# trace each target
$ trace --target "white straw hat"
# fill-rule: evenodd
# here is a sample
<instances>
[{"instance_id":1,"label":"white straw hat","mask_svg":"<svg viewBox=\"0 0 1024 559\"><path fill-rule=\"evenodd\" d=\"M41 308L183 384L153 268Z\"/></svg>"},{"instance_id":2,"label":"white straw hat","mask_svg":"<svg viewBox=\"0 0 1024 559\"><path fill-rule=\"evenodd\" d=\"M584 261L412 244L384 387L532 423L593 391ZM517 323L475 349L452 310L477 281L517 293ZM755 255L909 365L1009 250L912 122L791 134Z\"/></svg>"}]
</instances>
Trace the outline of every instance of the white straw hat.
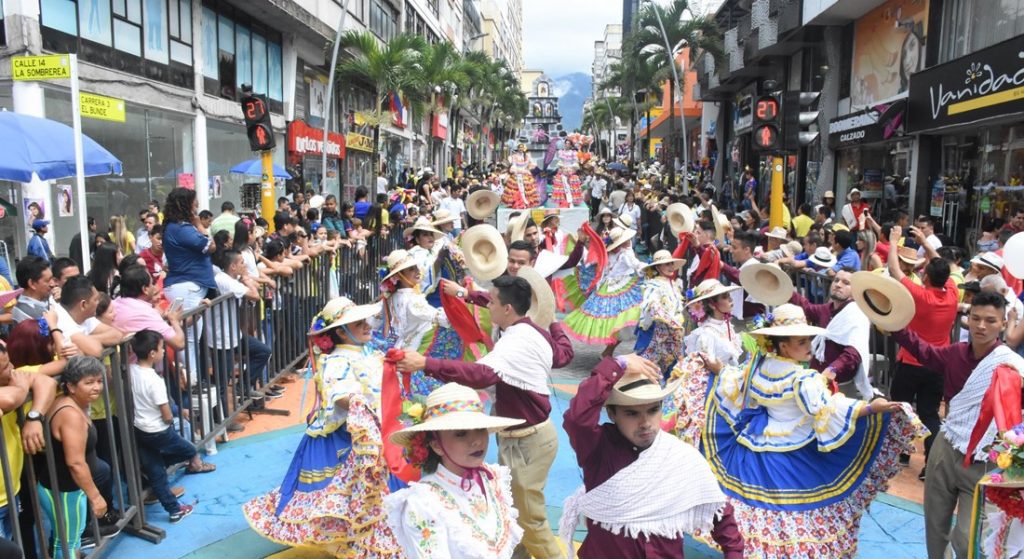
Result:
<instances>
[{"instance_id":1,"label":"white straw hat","mask_svg":"<svg viewBox=\"0 0 1024 559\"><path fill-rule=\"evenodd\" d=\"M444 233L434 228L429 218L422 216L417 218L413 225L406 228L403 233L405 237L412 237L416 231L421 231L430 232L434 234L435 239L442 237Z\"/></svg>"},{"instance_id":2,"label":"white straw hat","mask_svg":"<svg viewBox=\"0 0 1024 559\"><path fill-rule=\"evenodd\" d=\"M684 259L674 258L671 253L667 250L662 249L655 252L650 263L647 264L642 267L644 269L659 266L663 264L674 264L674 269L678 269L683 264Z\"/></svg>"},{"instance_id":3,"label":"white straw hat","mask_svg":"<svg viewBox=\"0 0 1024 559\"><path fill-rule=\"evenodd\" d=\"M427 396L421 422L392 433L389 437L392 443L401 446L408 446L411 440L417 433L435 431L487 429L490 433L523 423L524 420L496 416L487 414L477 392L471 388L455 383L447 383L433 391Z\"/></svg>"},{"instance_id":4,"label":"white straw hat","mask_svg":"<svg viewBox=\"0 0 1024 559\"><path fill-rule=\"evenodd\" d=\"M809 256L808 260L814 264L822 268L832 268L837 262L836 258L828 247L819 246L812 255Z\"/></svg>"},{"instance_id":5,"label":"white straw hat","mask_svg":"<svg viewBox=\"0 0 1024 559\"><path fill-rule=\"evenodd\" d=\"M475 219L482 220L492 215L498 206L501 197L497 193L485 188L483 188L472 192L467 196L465 204L467 213Z\"/></svg>"},{"instance_id":6,"label":"white straw hat","mask_svg":"<svg viewBox=\"0 0 1024 559\"><path fill-rule=\"evenodd\" d=\"M741 289L741 286L736 285L726 286L722 284L719 280L713 278L702 281L693 291L693 298L686 302L687 306L707 299L716 297L720 295Z\"/></svg>"},{"instance_id":7,"label":"white straw hat","mask_svg":"<svg viewBox=\"0 0 1024 559\"><path fill-rule=\"evenodd\" d=\"M431 221L431 225L435 227L445 224L456 222L460 217L454 215L446 209L438 209L433 214L433 221Z\"/></svg>"},{"instance_id":8,"label":"white straw hat","mask_svg":"<svg viewBox=\"0 0 1024 559\"><path fill-rule=\"evenodd\" d=\"M530 211L528 210L524 210L520 214L513 217L510 217L507 226L507 233L509 237L509 242L514 242L518 240L523 240L528 225L531 220Z\"/></svg>"},{"instance_id":9,"label":"white straw hat","mask_svg":"<svg viewBox=\"0 0 1024 559\"><path fill-rule=\"evenodd\" d=\"M674 236L684 232L688 233L694 231L695 223L693 213L690 207L681 203L673 203L668 206L665 211L666 219Z\"/></svg>"},{"instance_id":10,"label":"white straw hat","mask_svg":"<svg viewBox=\"0 0 1024 559\"><path fill-rule=\"evenodd\" d=\"M974 257L971 261L971 263L982 265L1001 272L1004 264L1003 258L994 252L986 252Z\"/></svg>"},{"instance_id":11,"label":"white straw hat","mask_svg":"<svg viewBox=\"0 0 1024 559\"><path fill-rule=\"evenodd\" d=\"M533 322L542 328L548 328L555 318L555 297L551 288L544 276L532 267L524 266L518 270L517 277L523 278L529 283L531 291L531 303L527 315Z\"/></svg>"},{"instance_id":12,"label":"white straw hat","mask_svg":"<svg viewBox=\"0 0 1024 559\"><path fill-rule=\"evenodd\" d=\"M778 226L771 228L764 236L782 240L784 241L788 239L788 232L783 227Z\"/></svg>"},{"instance_id":13,"label":"white straw hat","mask_svg":"<svg viewBox=\"0 0 1024 559\"><path fill-rule=\"evenodd\" d=\"M862 271L854 273L851 277L852 297L858 306L873 324L885 331L890 332L901 330L909 324L915 315L916 311L916 304L908 289L898 281L885 275Z\"/></svg>"},{"instance_id":14,"label":"white straw hat","mask_svg":"<svg viewBox=\"0 0 1024 559\"><path fill-rule=\"evenodd\" d=\"M380 314L382 307L379 302L365 305L358 305L346 297L337 297L327 302L321 311L313 318L308 335L317 335L347 324L358 322Z\"/></svg>"},{"instance_id":15,"label":"white straw hat","mask_svg":"<svg viewBox=\"0 0 1024 559\"><path fill-rule=\"evenodd\" d=\"M668 396L675 392L683 379L679 378L663 387L645 378L640 379L627 377L623 377L615 385L605 403L606 406L611 405L631 406L649 404L662 401Z\"/></svg>"},{"instance_id":16,"label":"white straw hat","mask_svg":"<svg viewBox=\"0 0 1024 559\"><path fill-rule=\"evenodd\" d=\"M606 249L609 252L617 248L631 239L636 235L636 231L632 229L627 229L615 227L609 231L608 235L611 240Z\"/></svg>"},{"instance_id":17,"label":"white straw hat","mask_svg":"<svg viewBox=\"0 0 1024 559\"><path fill-rule=\"evenodd\" d=\"M757 329L750 332L751 335L758 335L778 337L801 336L814 336L826 334L826 329L808 325L803 309L796 305L787 303L777 306L771 315L772 319L771 324L767 327Z\"/></svg>"},{"instance_id":18,"label":"white straw hat","mask_svg":"<svg viewBox=\"0 0 1024 559\"><path fill-rule=\"evenodd\" d=\"M776 264L753 263L740 268L740 283L743 287L756 301L766 305L773 306L781 305L789 301L794 291L793 283L789 275Z\"/></svg>"},{"instance_id":19,"label":"white straw hat","mask_svg":"<svg viewBox=\"0 0 1024 559\"><path fill-rule=\"evenodd\" d=\"M461 245L466 265L472 275L478 280L489 281L505 273L508 266L508 250L498 230L489 224L479 224L463 232L461 240Z\"/></svg>"},{"instance_id":20,"label":"white straw hat","mask_svg":"<svg viewBox=\"0 0 1024 559\"><path fill-rule=\"evenodd\" d=\"M407 251L403 249L396 249L390 253L386 259L386 266L388 273L381 281L386 281L401 271L410 268L417 266L415 258Z\"/></svg>"}]
</instances>

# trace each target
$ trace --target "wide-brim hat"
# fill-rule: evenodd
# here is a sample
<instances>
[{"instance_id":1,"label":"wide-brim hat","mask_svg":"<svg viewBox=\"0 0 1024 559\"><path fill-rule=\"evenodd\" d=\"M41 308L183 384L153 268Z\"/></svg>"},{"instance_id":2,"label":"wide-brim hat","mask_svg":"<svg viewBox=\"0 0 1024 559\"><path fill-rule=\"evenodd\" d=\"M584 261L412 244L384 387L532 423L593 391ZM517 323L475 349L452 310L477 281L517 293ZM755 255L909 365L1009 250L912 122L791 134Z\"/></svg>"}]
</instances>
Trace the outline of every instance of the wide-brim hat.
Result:
<instances>
[{"instance_id":1,"label":"wide-brim hat","mask_svg":"<svg viewBox=\"0 0 1024 559\"><path fill-rule=\"evenodd\" d=\"M803 248L801 244L797 241L790 241L783 244L780 249L786 257L793 257L798 254L802 252Z\"/></svg>"},{"instance_id":2,"label":"wide-brim hat","mask_svg":"<svg viewBox=\"0 0 1024 559\"><path fill-rule=\"evenodd\" d=\"M568 260L569 256L564 254L557 253L550 250L543 249L539 251L532 267L543 277L549 277L561 268Z\"/></svg>"},{"instance_id":3,"label":"wide-brim hat","mask_svg":"<svg viewBox=\"0 0 1024 559\"><path fill-rule=\"evenodd\" d=\"M396 249L390 253L386 259L386 267L389 273L383 277L381 281L386 281L403 270L417 266L417 261L409 252L403 249Z\"/></svg>"},{"instance_id":4,"label":"wide-brim hat","mask_svg":"<svg viewBox=\"0 0 1024 559\"><path fill-rule=\"evenodd\" d=\"M10 302L17 300L24 291L21 287L10 291L0 292L0 308L6 307Z\"/></svg>"},{"instance_id":5,"label":"wide-brim hat","mask_svg":"<svg viewBox=\"0 0 1024 559\"><path fill-rule=\"evenodd\" d=\"M489 224L479 224L463 232L461 239L461 245L466 266L474 277L479 280L489 281L505 273L508 265L508 250L498 230Z\"/></svg>"},{"instance_id":6,"label":"wide-brim hat","mask_svg":"<svg viewBox=\"0 0 1024 559\"><path fill-rule=\"evenodd\" d=\"M897 247L897 255L898 259L916 268L924 263L925 259L918 256L918 251L909 247Z\"/></svg>"},{"instance_id":7,"label":"wide-brim hat","mask_svg":"<svg viewBox=\"0 0 1024 559\"><path fill-rule=\"evenodd\" d=\"M454 430L465 430L486 429L490 432L496 432L520 424L525 420L496 416L487 414L477 392L471 388L455 383L447 383L433 391L427 396L421 422L392 433L389 438L392 443L401 446L408 446L414 436L422 432Z\"/></svg>"},{"instance_id":8,"label":"wide-brim hat","mask_svg":"<svg viewBox=\"0 0 1024 559\"><path fill-rule=\"evenodd\" d=\"M681 233L688 233L693 232L695 224L693 213L690 207L682 203L672 203L666 209L666 219L673 234L677 236Z\"/></svg>"},{"instance_id":9,"label":"wide-brim hat","mask_svg":"<svg viewBox=\"0 0 1024 559\"><path fill-rule=\"evenodd\" d=\"M509 218L507 226L507 232L509 239L509 243L524 239L526 229L531 219L530 210L523 210L520 214Z\"/></svg>"},{"instance_id":10,"label":"wide-brim hat","mask_svg":"<svg viewBox=\"0 0 1024 559\"><path fill-rule=\"evenodd\" d=\"M717 241L724 241L726 237L726 230L732 227L727 215L721 213L715 205L711 205L711 210L713 221L715 228L715 236Z\"/></svg>"},{"instance_id":11,"label":"wide-brim hat","mask_svg":"<svg viewBox=\"0 0 1024 559\"><path fill-rule=\"evenodd\" d=\"M985 266L994 270L1000 272L1005 264L1003 258L994 252L987 252L980 254L971 259L970 263ZM1008 252L1004 250L1004 255Z\"/></svg>"},{"instance_id":12,"label":"wide-brim hat","mask_svg":"<svg viewBox=\"0 0 1024 559\"><path fill-rule=\"evenodd\" d=\"M606 252L610 252L632 239L637 233L635 230L616 227L610 230L609 235L611 241L606 248Z\"/></svg>"},{"instance_id":13,"label":"wide-brim hat","mask_svg":"<svg viewBox=\"0 0 1024 559\"><path fill-rule=\"evenodd\" d=\"M750 335L755 335L775 337L806 336L816 336L825 334L828 330L807 324L806 316L802 308L789 303L780 305L773 311L771 325L751 331Z\"/></svg>"},{"instance_id":14,"label":"wide-brim hat","mask_svg":"<svg viewBox=\"0 0 1024 559\"><path fill-rule=\"evenodd\" d=\"M862 191L861 190L857 188L852 188L847 194L847 200L852 200L852 198L854 194L863 195Z\"/></svg>"},{"instance_id":15,"label":"wide-brim hat","mask_svg":"<svg viewBox=\"0 0 1024 559\"><path fill-rule=\"evenodd\" d=\"M873 324L885 331L891 332L901 330L909 324L915 315L916 307L914 299L907 288L898 281L888 276L863 271L854 273L851 278L852 297L859 307Z\"/></svg>"},{"instance_id":16,"label":"wide-brim hat","mask_svg":"<svg viewBox=\"0 0 1024 559\"><path fill-rule=\"evenodd\" d=\"M782 227L777 226L770 229L764 236L782 240L788 240L788 231Z\"/></svg>"},{"instance_id":17,"label":"wide-brim hat","mask_svg":"<svg viewBox=\"0 0 1024 559\"><path fill-rule=\"evenodd\" d=\"M611 215L614 217L617 215L610 207L606 206L602 206L597 213L595 217L599 218L603 215Z\"/></svg>"},{"instance_id":18,"label":"wide-brim hat","mask_svg":"<svg viewBox=\"0 0 1024 559\"><path fill-rule=\"evenodd\" d=\"M435 239L442 237L444 233L434 228L430 220L425 217L419 217L412 226L406 228L403 232L404 236L409 237L413 236L416 231L420 231L429 232L434 234Z\"/></svg>"},{"instance_id":19,"label":"wide-brim hat","mask_svg":"<svg viewBox=\"0 0 1024 559\"><path fill-rule=\"evenodd\" d=\"M837 261L835 255L826 247L818 247L808 258L809 261L822 268L831 268L836 265Z\"/></svg>"},{"instance_id":20,"label":"wide-brim hat","mask_svg":"<svg viewBox=\"0 0 1024 559\"><path fill-rule=\"evenodd\" d=\"M365 305L358 305L346 297L337 297L327 302L321 311L313 318L308 335L318 335L338 327L370 318L381 313L383 307L379 302Z\"/></svg>"},{"instance_id":21,"label":"wide-brim hat","mask_svg":"<svg viewBox=\"0 0 1024 559\"><path fill-rule=\"evenodd\" d=\"M604 405L629 406L635 406L662 402L664 398L674 393L682 381L682 377L670 382L663 387L645 378L640 379L624 377L615 384Z\"/></svg>"},{"instance_id":22,"label":"wide-brim hat","mask_svg":"<svg viewBox=\"0 0 1024 559\"><path fill-rule=\"evenodd\" d=\"M325 202L325 197L318 194L313 196L309 199L308 203L311 208L318 209L322 207Z\"/></svg>"},{"instance_id":23,"label":"wide-brim hat","mask_svg":"<svg viewBox=\"0 0 1024 559\"><path fill-rule=\"evenodd\" d=\"M493 214L499 205L500 197L497 193L483 188L470 193L466 199L466 210L469 215L475 219L482 220Z\"/></svg>"},{"instance_id":24,"label":"wide-brim hat","mask_svg":"<svg viewBox=\"0 0 1024 559\"><path fill-rule=\"evenodd\" d=\"M654 254L650 263L643 266L644 269L659 266L665 264L674 264L674 269L678 269L684 262L684 259L674 258L670 252L666 250L657 250Z\"/></svg>"},{"instance_id":25,"label":"wide-brim hat","mask_svg":"<svg viewBox=\"0 0 1024 559\"><path fill-rule=\"evenodd\" d=\"M535 269L526 265L519 269L517 276L524 279L530 284L531 292L531 303L527 315L534 323L543 328L547 328L555 319L555 297L552 290L545 277Z\"/></svg>"},{"instance_id":26,"label":"wide-brim hat","mask_svg":"<svg viewBox=\"0 0 1024 559\"><path fill-rule=\"evenodd\" d=\"M617 223L620 227L624 228L632 228L634 223L633 217L628 214L621 214L612 220Z\"/></svg>"},{"instance_id":27,"label":"wide-brim hat","mask_svg":"<svg viewBox=\"0 0 1024 559\"><path fill-rule=\"evenodd\" d=\"M1024 233L1016 233L1005 243L1003 252L1004 256L1004 267L1010 274L1019 279L1024 279Z\"/></svg>"},{"instance_id":28,"label":"wide-brim hat","mask_svg":"<svg viewBox=\"0 0 1024 559\"><path fill-rule=\"evenodd\" d=\"M766 305L773 306L781 305L789 301L794 291L792 280L779 266L773 264L755 263L740 268L740 284L756 301Z\"/></svg>"},{"instance_id":29,"label":"wide-brim hat","mask_svg":"<svg viewBox=\"0 0 1024 559\"><path fill-rule=\"evenodd\" d=\"M435 227L442 225L456 222L459 218L459 217L444 209L438 209L433 214L433 219L430 224Z\"/></svg>"},{"instance_id":30,"label":"wide-brim hat","mask_svg":"<svg viewBox=\"0 0 1024 559\"><path fill-rule=\"evenodd\" d=\"M719 280L713 278L702 281L693 291L695 296L685 304L688 306L701 301L712 298L741 289L741 286L736 285L726 286L722 284Z\"/></svg>"},{"instance_id":31,"label":"wide-brim hat","mask_svg":"<svg viewBox=\"0 0 1024 559\"><path fill-rule=\"evenodd\" d=\"M827 191L823 194L823 198L828 199L830 198L833 199L835 198L835 193L832 191Z\"/></svg>"}]
</instances>

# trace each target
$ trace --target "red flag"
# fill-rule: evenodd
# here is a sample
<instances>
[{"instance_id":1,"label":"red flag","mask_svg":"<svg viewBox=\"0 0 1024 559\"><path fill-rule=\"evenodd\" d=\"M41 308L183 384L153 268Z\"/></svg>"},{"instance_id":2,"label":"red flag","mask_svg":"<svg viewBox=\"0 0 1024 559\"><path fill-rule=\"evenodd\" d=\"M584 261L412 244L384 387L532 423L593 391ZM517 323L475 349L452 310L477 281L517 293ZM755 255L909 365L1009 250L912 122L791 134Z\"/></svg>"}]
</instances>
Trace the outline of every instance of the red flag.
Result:
<instances>
[{"instance_id":1,"label":"red flag","mask_svg":"<svg viewBox=\"0 0 1024 559\"><path fill-rule=\"evenodd\" d=\"M588 251L586 260L587 264L596 264L597 268L593 280L589 286L580 286L584 291L589 293L596 285L602 275L607 263L607 252L604 240L588 223L584 223L582 228L584 233L590 240L588 247Z\"/></svg>"},{"instance_id":2,"label":"red flag","mask_svg":"<svg viewBox=\"0 0 1024 559\"><path fill-rule=\"evenodd\" d=\"M381 394L381 433L383 441L383 456L392 474L407 483L418 480L421 472L407 462L403 454L403 447L390 442L390 435L404 427L398 419L402 413L402 394L399 379L400 374L403 386L410 386L411 380L411 373L400 373L397 369L397 364L404 356L404 351L392 348L387 351L384 363Z\"/></svg>"},{"instance_id":3,"label":"red flag","mask_svg":"<svg viewBox=\"0 0 1024 559\"><path fill-rule=\"evenodd\" d=\"M1001 433L1011 429L1022 422L1021 408L1021 389L1022 385L1020 373L1008 365L998 365L993 372L991 383L984 396L978 419L973 428L964 460L964 468L969 467L973 460L974 450L987 430L992 421L995 420L998 432Z\"/></svg>"}]
</instances>

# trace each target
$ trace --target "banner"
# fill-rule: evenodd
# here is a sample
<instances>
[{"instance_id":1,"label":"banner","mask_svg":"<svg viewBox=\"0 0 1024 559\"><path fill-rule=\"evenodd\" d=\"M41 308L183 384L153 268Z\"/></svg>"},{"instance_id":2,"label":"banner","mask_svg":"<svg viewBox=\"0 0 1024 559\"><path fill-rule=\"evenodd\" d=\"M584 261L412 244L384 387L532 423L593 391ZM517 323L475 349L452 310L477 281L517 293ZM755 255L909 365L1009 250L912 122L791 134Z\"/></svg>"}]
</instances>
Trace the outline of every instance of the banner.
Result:
<instances>
[{"instance_id":1,"label":"banner","mask_svg":"<svg viewBox=\"0 0 1024 559\"><path fill-rule=\"evenodd\" d=\"M911 75L924 67L927 30L928 3L917 0L889 0L857 20L855 28L851 89L851 106L862 107L891 99L908 90Z\"/></svg>"}]
</instances>

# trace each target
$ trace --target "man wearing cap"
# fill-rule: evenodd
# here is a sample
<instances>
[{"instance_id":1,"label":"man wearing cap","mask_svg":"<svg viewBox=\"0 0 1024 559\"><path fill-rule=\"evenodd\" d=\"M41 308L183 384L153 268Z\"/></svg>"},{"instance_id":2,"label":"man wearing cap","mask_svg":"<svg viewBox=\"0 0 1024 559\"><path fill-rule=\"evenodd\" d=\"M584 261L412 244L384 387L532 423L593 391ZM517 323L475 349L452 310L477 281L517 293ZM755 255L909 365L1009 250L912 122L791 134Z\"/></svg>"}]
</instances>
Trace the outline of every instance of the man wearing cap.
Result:
<instances>
[{"instance_id":1,"label":"man wearing cap","mask_svg":"<svg viewBox=\"0 0 1024 559\"><path fill-rule=\"evenodd\" d=\"M809 324L827 329L826 334L815 337L812 343L813 358L810 363L810 368L817 370L831 380L835 380L844 394L852 398L870 400L875 396L869 381L865 364L870 355L869 341L870 333L870 324L867 317L852 300L851 278L856 269L845 267L836 272L830 287L828 303L813 304L798 292L794 292L789 302L802 307Z\"/></svg>"},{"instance_id":2,"label":"man wearing cap","mask_svg":"<svg viewBox=\"0 0 1024 559\"><path fill-rule=\"evenodd\" d=\"M537 558L556 559L563 557L548 523L543 493L549 471L557 452L557 429L548 417L551 411L548 378L552 369L566 366L575 355L571 342L557 322L552 322L548 330L543 329L526 316L530 308L532 292L529 282L523 278L505 275L493 280L488 307L493 324L503 332L490 352L475 363L427 358L415 352L407 352L397 367L403 371L421 371L444 382L455 382L477 389L495 387L494 411L497 415L524 420L524 427L499 434L499 462L511 468L513 501L519 513L518 521L524 532L523 540L513 557L524 559L530 555Z\"/></svg>"},{"instance_id":3,"label":"man wearing cap","mask_svg":"<svg viewBox=\"0 0 1024 559\"><path fill-rule=\"evenodd\" d=\"M955 284L949 277L949 263L941 258L931 258L924 268L923 285L918 285L905 275L897 259L890 258L887 264L889 275L907 288L915 302L916 314L906 328L927 343L937 348L944 348L950 344L950 334L957 312L959 294ZM890 389L890 395L893 401L916 402L916 410L922 421L932 434L925 441L925 465L940 425L939 409L943 394L943 379L935 370L919 361L915 355L902 347L896 356L897 364ZM895 246L902 236L902 229L895 225L890 232L890 243ZM904 465L909 464L909 455L903 455L900 460ZM926 474L923 468L919 476L922 480Z\"/></svg>"},{"instance_id":4,"label":"man wearing cap","mask_svg":"<svg viewBox=\"0 0 1024 559\"><path fill-rule=\"evenodd\" d=\"M48 263L52 261L54 256L44 235L48 232L49 221L41 219L35 219L32 224L33 234L28 243L27 250L27 254L37 256L43 259Z\"/></svg>"},{"instance_id":5,"label":"man wearing cap","mask_svg":"<svg viewBox=\"0 0 1024 559\"><path fill-rule=\"evenodd\" d=\"M938 385L947 402L947 413L940 431L937 425L928 463L924 494L924 509L928 558L942 559L951 544L956 557L967 557L973 507L974 489L981 478L992 466L987 463L986 449L993 441L996 426L990 425L971 456L965 458L973 430L979 418L984 395L988 391L997 367L1007 365L1024 373L1024 360L999 340L1005 326L1005 298L997 293L981 292L974 297L969 316L970 341L938 346L925 340L910 327L890 335L901 347L901 353L905 352L917 359L945 384ZM955 509L957 516L956 526L950 529ZM894 389L892 399L898 399Z\"/></svg>"},{"instance_id":6,"label":"man wearing cap","mask_svg":"<svg viewBox=\"0 0 1024 559\"><path fill-rule=\"evenodd\" d=\"M986 252L972 257L969 273L966 279L979 281L988 275L1001 274L1004 262L1002 257L993 252Z\"/></svg>"},{"instance_id":7,"label":"man wearing cap","mask_svg":"<svg viewBox=\"0 0 1024 559\"><path fill-rule=\"evenodd\" d=\"M848 203L842 208L841 213L843 220L850 231L858 231L860 227L860 223L861 215L866 212L870 213L868 204L862 200L862 194L859 189L853 188L848 194Z\"/></svg>"},{"instance_id":8,"label":"man wearing cap","mask_svg":"<svg viewBox=\"0 0 1024 559\"><path fill-rule=\"evenodd\" d=\"M678 381L662 389L660 372L651 361L632 355L602 359L589 378L582 382L565 415L563 424L583 473L583 486L565 502L559 534L570 539L581 516L586 519L587 535L578 553L579 558L600 558L633 559L682 557L683 535L698 530L708 533L722 549L724 559L743 558L744 542L728 504L708 463L695 448L661 430L662 400L676 388ZM686 481L679 483L659 483L668 472L680 472ZM606 408L611 423L601 423L601 409Z\"/></svg>"}]
</instances>

